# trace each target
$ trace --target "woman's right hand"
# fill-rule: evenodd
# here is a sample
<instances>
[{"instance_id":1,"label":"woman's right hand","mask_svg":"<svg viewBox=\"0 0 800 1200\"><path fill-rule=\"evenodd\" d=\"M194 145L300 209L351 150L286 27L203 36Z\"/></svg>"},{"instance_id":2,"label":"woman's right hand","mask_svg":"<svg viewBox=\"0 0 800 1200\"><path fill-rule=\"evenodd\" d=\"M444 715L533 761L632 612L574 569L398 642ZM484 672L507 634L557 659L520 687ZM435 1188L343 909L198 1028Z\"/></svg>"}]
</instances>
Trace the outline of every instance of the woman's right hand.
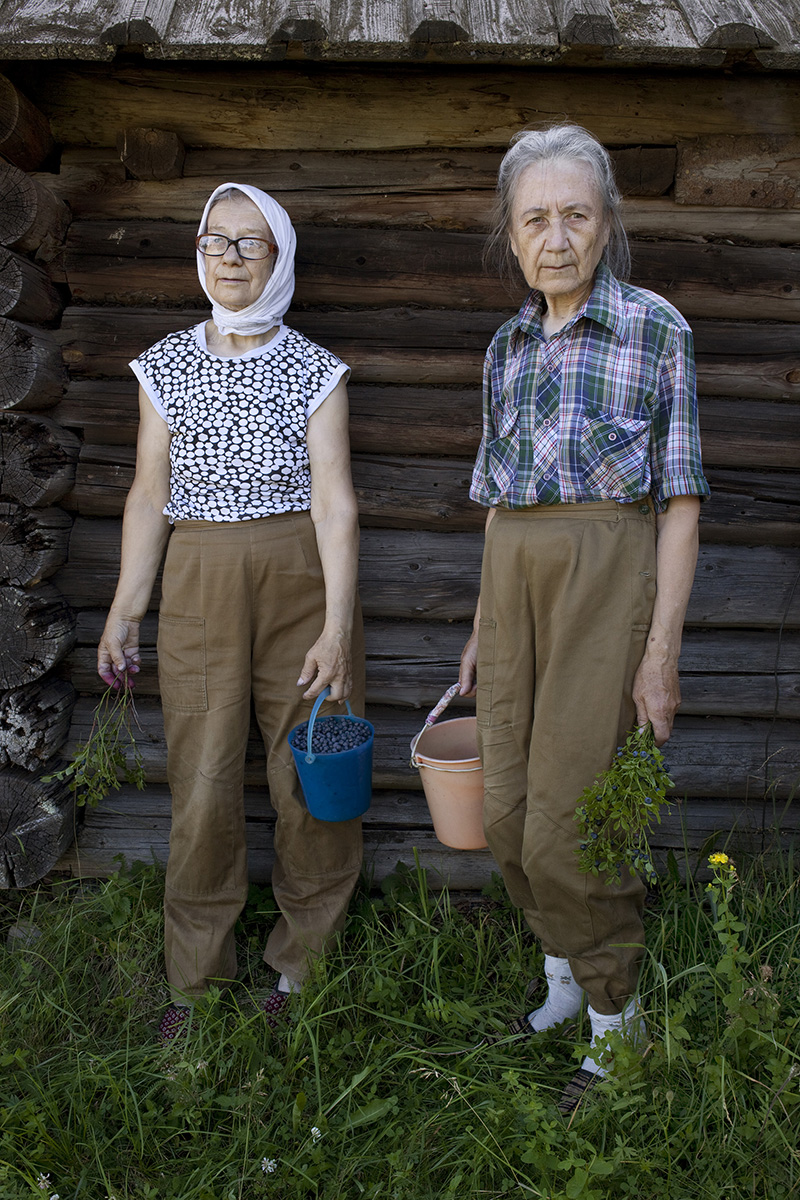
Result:
<instances>
[{"instance_id":1,"label":"woman's right hand","mask_svg":"<svg viewBox=\"0 0 800 1200\"><path fill-rule=\"evenodd\" d=\"M98 648L97 671L104 682L110 686L120 687L124 681L125 686L133 686L132 676L139 672L141 662L139 644L140 621L136 619L120 617L110 612Z\"/></svg>"},{"instance_id":2,"label":"woman's right hand","mask_svg":"<svg viewBox=\"0 0 800 1200\"><path fill-rule=\"evenodd\" d=\"M476 629L472 634L466 644L461 656L459 678L460 694L467 697L474 696L476 692L477 680L477 668L478 634Z\"/></svg>"}]
</instances>

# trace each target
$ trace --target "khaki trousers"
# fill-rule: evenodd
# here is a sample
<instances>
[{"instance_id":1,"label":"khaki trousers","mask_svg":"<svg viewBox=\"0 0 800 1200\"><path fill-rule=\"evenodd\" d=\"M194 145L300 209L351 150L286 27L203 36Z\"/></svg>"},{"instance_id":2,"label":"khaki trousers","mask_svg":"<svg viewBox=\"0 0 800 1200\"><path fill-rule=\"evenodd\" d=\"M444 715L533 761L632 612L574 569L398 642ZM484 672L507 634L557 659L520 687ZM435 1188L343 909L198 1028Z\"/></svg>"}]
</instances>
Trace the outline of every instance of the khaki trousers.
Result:
<instances>
[{"instance_id":1,"label":"khaki trousers","mask_svg":"<svg viewBox=\"0 0 800 1200\"><path fill-rule=\"evenodd\" d=\"M308 971L309 957L318 954L341 931L362 861L361 819L338 823L319 822L305 811L287 737L292 727L308 717L311 708L296 685L305 654L322 631L326 596L313 525L307 512L240 522L178 521L169 543L164 573L158 637L159 676L168 750L168 776L172 794L172 822L165 894L165 944L167 973L174 999L201 995L211 983L235 979L237 968L233 928L249 893L243 797L243 776L252 700L266 749L270 801L277 814L272 885L281 914L267 941L264 960L278 971L300 982ZM363 635L359 612L354 633L354 712L363 713Z\"/></svg>"},{"instance_id":2,"label":"khaki trousers","mask_svg":"<svg viewBox=\"0 0 800 1200\"><path fill-rule=\"evenodd\" d=\"M499 865L511 899L521 909L547 954L568 958L574 976L598 1013L618 1013L636 989L644 938L641 916L645 888L625 871L620 886L608 887L602 878L578 873L576 851L579 840L574 815L580 794L609 763L636 718L631 694L633 677L643 655L655 596L655 518L650 504L605 502L496 511L487 531L481 586L477 702L478 734L485 776L485 826L488 843Z\"/></svg>"}]
</instances>

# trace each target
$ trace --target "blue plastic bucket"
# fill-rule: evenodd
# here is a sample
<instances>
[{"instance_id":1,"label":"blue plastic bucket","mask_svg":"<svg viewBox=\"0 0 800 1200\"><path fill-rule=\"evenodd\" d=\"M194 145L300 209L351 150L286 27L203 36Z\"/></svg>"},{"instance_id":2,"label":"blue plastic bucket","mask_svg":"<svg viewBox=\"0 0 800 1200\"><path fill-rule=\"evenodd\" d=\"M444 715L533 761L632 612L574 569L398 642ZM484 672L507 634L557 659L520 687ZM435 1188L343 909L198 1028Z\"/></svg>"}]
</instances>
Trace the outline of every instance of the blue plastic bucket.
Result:
<instances>
[{"instance_id":1,"label":"blue plastic bucket","mask_svg":"<svg viewBox=\"0 0 800 1200\"><path fill-rule=\"evenodd\" d=\"M347 702L348 718L337 715L327 719L340 720L350 719L369 728L369 737L365 742L351 749L328 753L314 753L314 726L320 706L330 693L330 688L326 688L315 701L308 723L306 751L298 750L294 744L295 736L302 726L296 726L290 733L288 739L307 808L310 814L317 819L330 822L350 820L363 814L370 806L372 791L372 769L374 729L370 722L353 715L349 702Z\"/></svg>"}]
</instances>

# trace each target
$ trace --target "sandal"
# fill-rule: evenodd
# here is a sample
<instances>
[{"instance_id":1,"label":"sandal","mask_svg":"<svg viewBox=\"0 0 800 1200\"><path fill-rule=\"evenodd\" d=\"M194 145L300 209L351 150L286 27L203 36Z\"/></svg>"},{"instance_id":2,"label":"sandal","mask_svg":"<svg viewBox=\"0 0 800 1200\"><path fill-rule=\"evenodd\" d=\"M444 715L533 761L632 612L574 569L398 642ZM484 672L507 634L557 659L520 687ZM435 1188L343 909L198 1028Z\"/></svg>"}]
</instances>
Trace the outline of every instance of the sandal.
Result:
<instances>
[{"instance_id":1,"label":"sandal","mask_svg":"<svg viewBox=\"0 0 800 1200\"><path fill-rule=\"evenodd\" d=\"M587 1094L600 1077L597 1073L588 1071L581 1067L566 1085L557 1104L558 1110L562 1115L570 1115L576 1110Z\"/></svg>"},{"instance_id":2,"label":"sandal","mask_svg":"<svg viewBox=\"0 0 800 1200\"><path fill-rule=\"evenodd\" d=\"M185 1033L191 1017L191 1009L186 1005L170 1004L159 1023L158 1032L162 1046L167 1047L174 1041Z\"/></svg>"},{"instance_id":3,"label":"sandal","mask_svg":"<svg viewBox=\"0 0 800 1200\"><path fill-rule=\"evenodd\" d=\"M267 996L261 1004L260 1007L265 1016L265 1021L269 1028L273 1030L277 1028L281 1017L289 999L290 993L286 993L278 990L277 985Z\"/></svg>"}]
</instances>

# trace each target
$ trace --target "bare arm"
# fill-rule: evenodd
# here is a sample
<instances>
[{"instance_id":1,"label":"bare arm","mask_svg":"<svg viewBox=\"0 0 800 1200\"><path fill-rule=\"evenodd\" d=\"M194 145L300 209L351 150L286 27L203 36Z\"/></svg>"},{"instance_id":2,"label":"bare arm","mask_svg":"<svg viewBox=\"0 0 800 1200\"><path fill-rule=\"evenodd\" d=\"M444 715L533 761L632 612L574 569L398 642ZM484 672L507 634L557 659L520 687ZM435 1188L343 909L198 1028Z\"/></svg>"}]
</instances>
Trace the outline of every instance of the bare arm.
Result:
<instances>
[{"instance_id":1,"label":"bare arm","mask_svg":"<svg viewBox=\"0 0 800 1200\"><path fill-rule=\"evenodd\" d=\"M477 684L477 656L478 636L480 617L480 595L479 597L473 623L473 631L462 653L459 676L460 692L461 696L471 696L475 695ZM492 507L488 511L485 526L486 533L496 510Z\"/></svg>"},{"instance_id":2,"label":"bare arm","mask_svg":"<svg viewBox=\"0 0 800 1200\"><path fill-rule=\"evenodd\" d=\"M675 713L681 701L678 674L678 664L684 620L693 582L698 550L698 535L697 530L700 502L697 496L681 496L670 499L667 510L658 516L657 567L657 594L645 652L634 679L633 694L639 726L651 721L658 746L667 741L671 733Z\"/></svg>"},{"instance_id":3,"label":"bare arm","mask_svg":"<svg viewBox=\"0 0 800 1200\"><path fill-rule=\"evenodd\" d=\"M115 595L98 648L98 672L107 683L128 673L135 674L140 667L139 627L148 605L169 532L169 523L162 511L169 498L169 449L170 435L166 424L154 409L146 394L140 388L139 397L140 416L135 477L126 501L123 521L120 575Z\"/></svg>"},{"instance_id":4,"label":"bare arm","mask_svg":"<svg viewBox=\"0 0 800 1200\"><path fill-rule=\"evenodd\" d=\"M297 686L309 685L303 694L305 699L313 699L327 686L331 686L331 699L343 701L352 691L351 643L357 584L359 537L357 502L351 480L349 442L348 399L345 383L341 381L308 420L307 439L312 480L311 510L325 583L326 609L323 631L306 655Z\"/></svg>"}]
</instances>

